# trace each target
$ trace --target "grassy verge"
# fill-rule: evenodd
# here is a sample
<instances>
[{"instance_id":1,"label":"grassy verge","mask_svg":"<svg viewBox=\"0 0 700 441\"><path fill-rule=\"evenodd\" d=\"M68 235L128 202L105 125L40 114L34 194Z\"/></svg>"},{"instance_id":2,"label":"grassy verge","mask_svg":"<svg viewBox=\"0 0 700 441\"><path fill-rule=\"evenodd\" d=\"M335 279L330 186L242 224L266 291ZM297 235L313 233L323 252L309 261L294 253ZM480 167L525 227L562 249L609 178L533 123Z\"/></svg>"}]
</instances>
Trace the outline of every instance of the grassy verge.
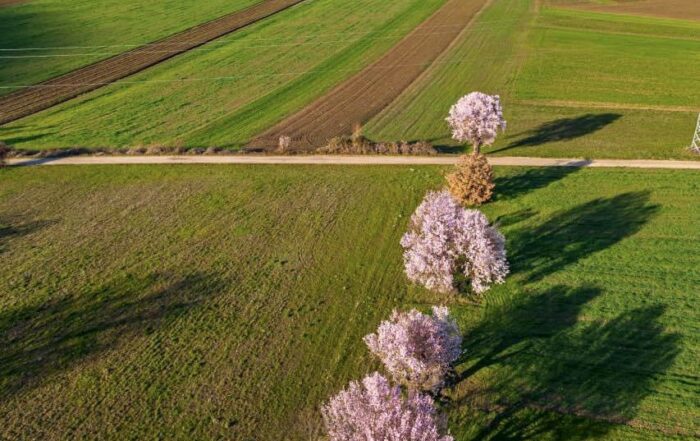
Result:
<instances>
[{"instance_id":1,"label":"grassy verge","mask_svg":"<svg viewBox=\"0 0 700 441\"><path fill-rule=\"evenodd\" d=\"M169 0L161 0L146 2L139 0L73 0L67 1L34 0L26 2L22 1L10 6L0 7L0 27L4 36L0 45L0 89L0 95L12 92L11 86L34 84L130 49L159 39L254 4L261 0L215 0L204 2Z\"/></svg>"},{"instance_id":2,"label":"grassy verge","mask_svg":"<svg viewBox=\"0 0 700 441\"><path fill-rule=\"evenodd\" d=\"M444 0L402 0L388 4L379 0L363 0L352 4L331 0L319 0L296 6L238 32L222 43L214 42L117 83L0 129L0 138L21 148L122 146L155 143L239 147L260 131L302 107L377 58L443 4Z\"/></svg>"},{"instance_id":3,"label":"grassy verge","mask_svg":"<svg viewBox=\"0 0 700 441\"><path fill-rule=\"evenodd\" d=\"M483 209L506 233L513 273L508 282L490 291L482 308L439 297L407 285L402 270L399 242L409 217L426 190L442 184L441 167L214 166L57 167L0 169L0 344L0 434L7 439L75 439L312 439L319 431L318 404L349 381L376 367L360 339L394 308L447 302L459 316L465 333L466 351L450 411L450 425L457 439L690 439L699 432L697 362L700 345L696 288L700 282L698 252L700 216L696 202L700 183L697 172L498 168L498 199Z\"/></svg>"}]
</instances>

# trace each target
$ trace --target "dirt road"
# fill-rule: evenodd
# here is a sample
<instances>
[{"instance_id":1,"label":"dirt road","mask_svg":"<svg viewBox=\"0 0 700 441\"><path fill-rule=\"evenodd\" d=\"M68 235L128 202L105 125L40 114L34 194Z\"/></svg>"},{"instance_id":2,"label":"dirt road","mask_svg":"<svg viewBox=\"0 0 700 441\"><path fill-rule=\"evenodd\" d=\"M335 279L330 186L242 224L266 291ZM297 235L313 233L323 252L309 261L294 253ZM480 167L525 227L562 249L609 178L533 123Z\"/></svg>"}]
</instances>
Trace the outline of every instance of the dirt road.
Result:
<instances>
[{"instance_id":1,"label":"dirt road","mask_svg":"<svg viewBox=\"0 0 700 441\"><path fill-rule=\"evenodd\" d=\"M11 159L7 162L12 165L111 165L148 164L288 164L307 165L312 164L325 165L453 165L457 160L457 156L371 156L315 155L303 156L229 155L196 155L188 156L76 156L63 158L25 159ZM700 161L656 160L625 160L605 159L595 160L556 158L512 157L489 157L489 162L496 166L577 167L609 168L613 167L663 169L689 169L700 170Z\"/></svg>"}]
</instances>

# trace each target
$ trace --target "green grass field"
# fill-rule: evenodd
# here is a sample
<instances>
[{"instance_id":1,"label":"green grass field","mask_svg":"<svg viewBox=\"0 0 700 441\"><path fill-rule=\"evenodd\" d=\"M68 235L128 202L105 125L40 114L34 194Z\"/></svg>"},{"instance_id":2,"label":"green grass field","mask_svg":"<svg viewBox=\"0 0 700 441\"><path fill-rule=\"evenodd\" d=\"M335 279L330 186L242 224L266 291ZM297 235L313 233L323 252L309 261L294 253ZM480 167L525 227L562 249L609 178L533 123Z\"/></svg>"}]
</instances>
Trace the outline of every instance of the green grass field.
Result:
<instances>
[{"instance_id":1,"label":"green grass field","mask_svg":"<svg viewBox=\"0 0 700 441\"><path fill-rule=\"evenodd\" d=\"M13 145L30 148L82 146L93 147L159 143L203 146L216 145L239 147L256 134L305 105L380 56L401 38L443 4L444 0L404 0L388 3L377 0L364 0L350 4L332 0L319 0L289 9L227 37L225 42L216 41L117 83L51 109L0 128L0 138Z\"/></svg>"},{"instance_id":2,"label":"green grass field","mask_svg":"<svg viewBox=\"0 0 700 441\"><path fill-rule=\"evenodd\" d=\"M478 90L501 95L509 125L507 132L490 151L495 154L525 156L616 158L670 158L691 159L696 157L684 149L690 142L700 106L700 85L698 77L687 73L700 70L700 22L565 10L546 7L538 9L535 2L518 0L496 0L480 17L475 26L464 34L460 42L416 84L382 113L367 124L367 134L375 139L429 139L440 145L454 146L444 119L451 104L467 91Z\"/></svg>"},{"instance_id":3,"label":"green grass field","mask_svg":"<svg viewBox=\"0 0 700 441\"><path fill-rule=\"evenodd\" d=\"M443 118L457 98L472 89L501 94L509 124L507 131L488 152L497 155L604 158L696 159L687 149L700 107L700 80L689 72L700 70L700 23L696 21L603 13L565 9L531 0L494 0L456 42L427 72L386 109L366 124L366 135L379 140L428 140L440 146L455 147ZM153 144L238 148L265 129L298 110L381 55L444 2L403 0L389 4L371 0L349 6L333 0L319 0L284 12L244 30L113 85L0 128L0 139L19 148L134 146Z\"/></svg>"},{"instance_id":4,"label":"green grass field","mask_svg":"<svg viewBox=\"0 0 700 441\"><path fill-rule=\"evenodd\" d=\"M140 0L33 0L9 6L0 6L0 26L3 36L0 47L0 96L13 91L12 86L34 84L130 49L156 40L254 4L260 0L212 0L204 2L173 0L161 0L145 2Z\"/></svg>"},{"instance_id":5,"label":"green grass field","mask_svg":"<svg viewBox=\"0 0 700 441\"><path fill-rule=\"evenodd\" d=\"M497 199L483 208L506 234L513 272L507 283L490 291L481 307L409 286L403 274L399 241L410 215L427 189L441 186L443 169L428 167L237 166L58 166L0 169L0 348L0 439L315 439L319 432L318 405L348 382L377 367L360 339L393 309L446 302L458 316L465 335L465 351L449 409L451 429L457 440L496 439L566 439L647 440L692 439L700 433L700 386L697 364L699 354L700 212L697 202L700 176L692 171L497 168Z\"/></svg>"}]
</instances>

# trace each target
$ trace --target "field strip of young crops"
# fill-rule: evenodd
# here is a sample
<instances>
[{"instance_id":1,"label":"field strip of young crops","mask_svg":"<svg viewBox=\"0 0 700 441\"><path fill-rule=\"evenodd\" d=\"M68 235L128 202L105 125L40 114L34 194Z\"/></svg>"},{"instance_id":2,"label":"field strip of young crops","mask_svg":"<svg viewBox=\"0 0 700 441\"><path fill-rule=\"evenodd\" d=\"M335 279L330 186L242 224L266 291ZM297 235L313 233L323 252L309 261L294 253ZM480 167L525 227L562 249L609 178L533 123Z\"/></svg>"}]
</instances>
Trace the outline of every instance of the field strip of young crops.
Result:
<instances>
[{"instance_id":1,"label":"field strip of young crops","mask_svg":"<svg viewBox=\"0 0 700 441\"><path fill-rule=\"evenodd\" d=\"M538 6L536 2L496 0L478 18L451 51L447 52L394 102L365 126L365 134L374 140L427 140L444 147L455 147L444 119L451 104L467 91L477 90L501 96L508 125L506 132L488 151L499 155L606 158L694 159L687 147L691 141L700 104L698 77L685 73L700 70L697 54L700 49L700 22L618 15Z\"/></svg>"},{"instance_id":2,"label":"field strip of young crops","mask_svg":"<svg viewBox=\"0 0 700 441\"><path fill-rule=\"evenodd\" d=\"M448 305L464 333L464 351L447 407L450 431L457 441L510 439L675 441L696 439L700 432L698 355L700 351L700 253L700 208L696 202L700 176L696 171L557 168L495 168L496 199L480 208L504 233L512 272L506 283L488 290L479 306L410 285L404 273L400 241L412 213L427 191L444 185L445 167L425 166L132 166L0 168L0 366L0 439L212 439L305 441L319 439L322 425L318 407L349 382L381 367L361 340L395 309Z\"/></svg>"},{"instance_id":3,"label":"field strip of young crops","mask_svg":"<svg viewBox=\"0 0 700 441\"><path fill-rule=\"evenodd\" d=\"M407 36L384 56L299 112L281 122L254 139L250 144L250 147L275 148L280 136L288 136L292 139L291 149L304 150L323 145L332 137L350 133L354 124L363 123L376 114L392 101L422 73L465 29L487 2L483 0L449 0L444 6ZM436 27L445 27L451 31L438 34L426 34L426 30Z\"/></svg>"},{"instance_id":4,"label":"field strip of young crops","mask_svg":"<svg viewBox=\"0 0 700 441\"><path fill-rule=\"evenodd\" d=\"M3 32L0 42L0 95L5 95L28 85L33 85L65 74L101 60L162 39L253 5L261 0L211 0L204 2L189 0L69 0L65 1L45 0L22 0L12 5L0 8L0 28Z\"/></svg>"},{"instance_id":5,"label":"field strip of young crops","mask_svg":"<svg viewBox=\"0 0 700 441\"><path fill-rule=\"evenodd\" d=\"M459 97L472 90L501 94L507 112L513 77L528 55L524 42L532 20L536 17L536 2L528 0L494 0L479 16L473 24L447 52L413 84L379 114L365 125L366 134L371 138L380 140L397 139L435 141L449 135L445 118L450 107Z\"/></svg>"},{"instance_id":6,"label":"field strip of young crops","mask_svg":"<svg viewBox=\"0 0 700 441\"><path fill-rule=\"evenodd\" d=\"M378 59L443 5L446 0L400 0L390 3L374 0L360 0L351 4L337 0L318 0L303 3L243 29L221 43L216 41L190 51L133 76L16 122L0 127L0 140L22 148L45 148L67 146L116 146L157 143L168 144L242 146L255 135L303 107L336 85ZM426 37L454 32L449 26L423 29Z\"/></svg>"},{"instance_id":7,"label":"field strip of young crops","mask_svg":"<svg viewBox=\"0 0 700 441\"><path fill-rule=\"evenodd\" d=\"M242 11L233 13L156 42L134 49L39 84L28 87L0 98L0 125L28 116L141 71L147 68L256 22L297 4L305 0L265 0Z\"/></svg>"}]
</instances>

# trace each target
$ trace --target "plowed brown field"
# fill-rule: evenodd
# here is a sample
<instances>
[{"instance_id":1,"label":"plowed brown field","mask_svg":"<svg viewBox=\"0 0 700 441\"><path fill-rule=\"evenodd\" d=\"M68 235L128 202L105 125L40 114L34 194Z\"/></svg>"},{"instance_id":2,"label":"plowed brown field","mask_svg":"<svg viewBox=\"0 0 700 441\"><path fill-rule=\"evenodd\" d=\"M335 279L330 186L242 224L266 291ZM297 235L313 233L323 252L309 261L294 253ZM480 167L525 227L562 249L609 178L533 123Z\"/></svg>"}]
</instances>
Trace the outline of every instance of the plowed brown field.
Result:
<instances>
[{"instance_id":1,"label":"plowed brown field","mask_svg":"<svg viewBox=\"0 0 700 441\"><path fill-rule=\"evenodd\" d=\"M620 3L603 5L600 4L592 5L591 4L576 6L584 9L603 12L610 12L628 14L652 16L673 18L695 20L700 20L700 0L629 0Z\"/></svg>"},{"instance_id":2,"label":"plowed brown field","mask_svg":"<svg viewBox=\"0 0 700 441\"><path fill-rule=\"evenodd\" d=\"M266 0L244 10L227 15L150 44L129 51L82 68L67 74L21 90L0 98L0 124L4 124L35 113L128 76L251 24L306 0Z\"/></svg>"},{"instance_id":3,"label":"plowed brown field","mask_svg":"<svg viewBox=\"0 0 700 441\"><path fill-rule=\"evenodd\" d=\"M332 137L350 133L354 124L364 122L376 114L392 101L424 71L455 39L471 21L487 2L487 0L449 0L444 6L402 40L380 59L353 76L299 112L288 118L262 134L250 143L249 147L270 149L275 147L281 135L292 137L290 148L294 150L305 150L322 145ZM441 28L446 31L437 33L429 30Z\"/></svg>"}]
</instances>

